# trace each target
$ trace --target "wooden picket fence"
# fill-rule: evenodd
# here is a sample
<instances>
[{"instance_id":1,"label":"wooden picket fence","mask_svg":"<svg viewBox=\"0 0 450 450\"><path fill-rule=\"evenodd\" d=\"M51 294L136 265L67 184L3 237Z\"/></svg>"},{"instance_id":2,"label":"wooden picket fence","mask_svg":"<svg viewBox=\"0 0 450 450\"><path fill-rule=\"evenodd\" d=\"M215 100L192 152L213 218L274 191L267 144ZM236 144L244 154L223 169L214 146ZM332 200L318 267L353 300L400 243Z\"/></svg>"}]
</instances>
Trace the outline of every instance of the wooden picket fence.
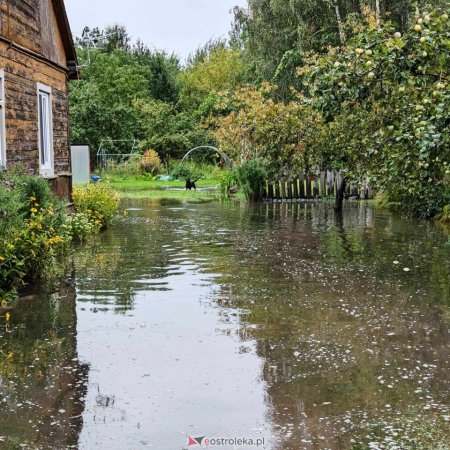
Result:
<instances>
[{"instance_id":1,"label":"wooden picket fence","mask_svg":"<svg viewBox=\"0 0 450 450\"><path fill-rule=\"evenodd\" d=\"M341 182L342 178L339 171L330 170L321 172L318 176L314 176L305 174L301 174L288 178L280 178L266 183L266 188L264 194L264 198L268 201L316 201L331 196L335 196L337 189ZM373 193L368 182L364 182L362 186L357 186L347 185L346 192L346 196L351 197L356 197L362 199L369 199L373 198Z\"/></svg>"}]
</instances>

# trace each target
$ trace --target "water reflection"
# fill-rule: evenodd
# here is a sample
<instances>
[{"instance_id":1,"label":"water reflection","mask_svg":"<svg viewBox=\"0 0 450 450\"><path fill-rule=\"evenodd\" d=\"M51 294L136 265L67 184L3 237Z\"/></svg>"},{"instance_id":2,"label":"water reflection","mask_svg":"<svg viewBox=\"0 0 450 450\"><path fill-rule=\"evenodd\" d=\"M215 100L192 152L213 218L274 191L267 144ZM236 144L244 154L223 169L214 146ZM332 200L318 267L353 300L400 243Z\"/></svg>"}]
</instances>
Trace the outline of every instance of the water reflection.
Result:
<instances>
[{"instance_id":1,"label":"water reflection","mask_svg":"<svg viewBox=\"0 0 450 450\"><path fill-rule=\"evenodd\" d=\"M248 205L232 203L184 204L137 200L124 203L130 213L95 241L75 252L77 331L50 355L61 358L53 366L63 367L77 357L90 367L88 389L71 396L85 406L71 415L82 414L83 421L63 423L75 440L68 444L83 449L182 449L189 436L265 438L267 450L321 449L434 448L449 446L449 398L450 252L446 237L432 224L405 220L362 204L351 205L339 218L329 205L295 204ZM37 320L31 328L39 329L44 320ZM79 385L86 387L87 365L86 374ZM41 334L53 326L42 325Z\"/></svg>"},{"instance_id":2,"label":"water reflection","mask_svg":"<svg viewBox=\"0 0 450 450\"><path fill-rule=\"evenodd\" d=\"M78 360L77 348L75 290L71 283L61 282L59 289L42 292L37 295L30 293L22 298L18 306L12 314L12 324L6 327L1 324L0 339L1 360L0 367L0 448L10 449L23 448L43 449L58 448L78 448L78 438L83 424L82 417L90 367Z\"/></svg>"}]
</instances>

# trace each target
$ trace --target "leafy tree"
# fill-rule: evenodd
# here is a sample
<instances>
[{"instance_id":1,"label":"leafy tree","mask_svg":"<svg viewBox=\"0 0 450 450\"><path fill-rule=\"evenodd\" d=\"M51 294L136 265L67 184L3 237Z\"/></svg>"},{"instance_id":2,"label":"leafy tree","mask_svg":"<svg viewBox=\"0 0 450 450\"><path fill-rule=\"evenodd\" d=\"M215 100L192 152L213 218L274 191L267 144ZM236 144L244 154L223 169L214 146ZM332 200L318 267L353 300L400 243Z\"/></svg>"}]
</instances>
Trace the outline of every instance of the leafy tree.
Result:
<instances>
[{"instance_id":1,"label":"leafy tree","mask_svg":"<svg viewBox=\"0 0 450 450\"><path fill-rule=\"evenodd\" d=\"M225 41L211 41L193 55L191 55L186 68L180 76L180 81L182 86L181 97L181 104L188 109L193 110L197 109L210 95L226 90L232 90L242 81L244 69L239 49L228 47Z\"/></svg>"},{"instance_id":2,"label":"leafy tree","mask_svg":"<svg viewBox=\"0 0 450 450\"><path fill-rule=\"evenodd\" d=\"M89 144L94 152L97 149L102 139L125 139L138 138L142 135L142 131L139 127L138 112L133 106L133 102L139 98L148 98L148 81L146 69L136 61L132 54L117 50L110 54L98 51L91 51L89 64L82 72L82 80L71 83L70 101L71 135L72 142L81 142ZM80 50L80 61L87 61L87 50Z\"/></svg>"},{"instance_id":3,"label":"leafy tree","mask_svg":"<svg viewBox=\"0 0 450 450\"><path fill-rule=\"evenodd\" d=\"M264 83L258 90L249 86L238 89L232 97L233 111L225 116L212 117L205 123L214 128L213 134L221 149L233 158L241 162L259 157L273 175L289 174L292 170L301 169L310 170L310 156L308 152L310 141L314 136L315 131L320 125L320 115L311 108L296 101L287 103L275 102L271 96L278 87Z\"/></svg>"},{"instance_id":4,"label":"leafy tree","mask_svg":"<svg viewBox=\"0 0 450 450\"><path fill-rule=\"evenodd\" d=\"M145 66L147 70L149 95L154 99L176 104L179 99L180 89L180 84L178 79L180 71L180 66L179 59L174 54L169 55L164 52L155 51L155 52L150 51L141 41L138 41L133 48L133 54L141 65Z\"/></svg>"},{"instance_id":5,"label":"leafy tree","mask_svg":"<svg viewBox=\"0 0 450 450\"><path fill-rule=\"evenodd\" d=\"M260 81L267 80L276 82L280 87L280 92L283 98L289 98L290 86L296 86L294 67L303 64L303 54L310 51L323 52L330 46L334 47L343 43L355 33L355 23L360 25L368 10L378 11L378 21L392 21L400 32L406 31L410 25L417 7L424 8L428 2L435 7L448 5L447 0L372 0L368 1L356 0L248 0L248 8L235 8L235 19L232 34L233 42L239 43L244 50L245 62L249 64L252 78Z\"/></svg>"},{"instance_id":6,"label":"leafy tree","mask_svg":"<svg viewBox=\"0 0 450 450\"><path fill-rule=\"evenodd\" d=\"M328 123L320 136L315 141L315 151L329 167L345 169L349 178L357 179L367 175L378 191L383 192L391 202L398 204L406 213L428 218L436 214L446 205L450 203L450 95L448 74L450 65L450 29L448 15L435 13L419 16L411 29L403 35L388 25L378 28L375 19L370 22L368 28L352 39L346 47L339 50L333 49L325 56L312 56L309 66L299 69L299 74L305 88L309 93L313 105L321 112Z\"/></svg>"},{"instance_id":7,"label":"leafy tree","mask_svg":"<svg viewBox=\"0 0 450 450\"><path fill-rule=\"evenodd\" d=\"M178 111L175 105L155 100L137 100L133 106L140 111L139 122L139 126L143 131L144 138L141 143L142 149L152 148L156 150L167 166L171 158L181 158L188 151L192 148L210 141L207 130L198 128L196 119L193 115L182 111Z\"/></svg>"}]
</instances>

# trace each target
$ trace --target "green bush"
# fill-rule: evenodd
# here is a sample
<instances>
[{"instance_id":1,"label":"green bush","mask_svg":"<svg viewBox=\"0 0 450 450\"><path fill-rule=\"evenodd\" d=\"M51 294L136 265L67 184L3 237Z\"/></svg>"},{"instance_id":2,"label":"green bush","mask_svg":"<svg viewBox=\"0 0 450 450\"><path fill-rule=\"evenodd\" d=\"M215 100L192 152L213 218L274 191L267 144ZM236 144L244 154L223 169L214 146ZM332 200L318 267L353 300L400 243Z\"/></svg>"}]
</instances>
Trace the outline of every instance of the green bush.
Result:
<instances>
[{"instance_id":1,"label":"green bush","mask_svg":"<svg viewBox=\"0 0 450 450\"><path fill-rule=\"evenodd\" d=\"M162 167L162 163L160 158L157 152L151 149L145 152L140 161L140 165L141 171L145 174L157 175L161 171Z\"/></svg>"},{"instance_id":2,"label":"green bush","mask_svg":"<svg viewBox=\"0 0 450 450\"><path fill-rule=\"evenodd\" d=\"M0 171L0 304L10 301L15 295L16 290L29 280L53 273L56 266L57 258L65 251L72 240L82 241L110 223L117 212L119 203L118 194L108 185L103 183L75 188L74 199L78 214L68 217L66 205L54 196L46 180L36 176L29 176L16 169L12 171Z\"/></svg>"},{"instance_id":3,"label":"green bush","mask_svg":"<svg viewBox=\"0 0 450 450\"><path fill-rule=\"evenodd\" d=\"M0 236L3 240L9 238L13 231L20 228L24 225L24 206L21 200L20 192L14 188L14 182L5 178L0 178Z\"/></svg>"},{"instance_id":4,"label":"green bush","mask_svg":"<svg viewBox=\"0 0 450 450\"><path fill-rule=\"evenodd\" d=\"M78 242L82 242L86 240L100 229L100 225L98 222L92 221L89 215L82 212L77 212L79 213L69 216L67 226L73 241Z\"/></svg>"},{"instance_id":5,"label":"green bush","mask_svg":"<svg viewBox=\"0 0 450 450\"><path fill-rule=\"evenodd\" d=\"M235 172L230 170L225 170L220 173L219 178L219 184L218 188L220 195L224 198L228 198L232 189L238 187L238 181Z\"/></svg>"},{"instance_id":6,"label":"green bush","mask_svg":"<svg viewBox=\"0 0 450 450\"><path fill-rule=\"evenodd\" d=\"M437 220L444 223L450 223L450 204L447 205L443 207L442 213L437 216Z\"/></svg>"},{"instance_id":7,"label":"green bush","mask_svg":"<svg viewBox=\"0 0 450 450\"><path fill-rule=\"evenodd\" d=\"M75 209L77 213L83 213L87 215L89 219L96 227L103 228L107 227L112 221L118 212L120 200L119 194L107 183L100 182L100 183L91 184L84 186L78 186L74 188L72 196Z\"/></svg>"},{"instance_id":8,"label":"green bush","mask_svg":"<svg viewBox=\"0 0 450 450\"><path fill-rule=\"evenodd\" d=\"M46 207L50 205L56 206L60 202L55 196L51 190L49 183L44 179L40 177L36 176L19 176L17 179L17 183L23 183L20 187L21 200L25 205L30 198L34 198L37 204L42 207Z\"/></svg>"},{"instance_id":9,"label":"green bush","mask_svg":"<svg viewBox=\"0 0 450 450\"><path fill-rule=\"evenodd\" d=\"M267 177L267 172L263 164L258 159L253 159L245 162L237 167L235 172L237 181L240 189L248 201L258 201L262 199Z\"/></svg>"},{"instance_id":10,"label":"green bush","mask_svg":"<svg viewBox=\"0 0 450 450\"><path fill-rule=\"evenodd\" d=\"M28 279L39 277L45 273L50 272L55 263L57 256L62 253L69 243L71 239L65 224L66 215L60 201L52 194L46 181L37 177L3 171L0 175L0 298L2 302L9 299L14 291L18 288Z\"/></svg>"},{"instance_id":11,"label":"green bush","mask_svg":"<svg viewBox=\"0 0 450 450\"><path fill-rule=\"evenodd\" d=\"M191 179L191 180L203 178L204 174L201 167L193 163L176 163L171 166L170 170L170 174L173 179L182 180Z\"/></svg>"},{"instance_id":12,"label":"green bush","mask_svg":"<svg viewBox=\"0 0 450 450\"><path fill-rule=\"evenodd\" d=\"M124 176L128 176L139 175L142 173L141 166L141 159L142 155L138 154L134 154L129 156L130 157L123 161L119 161L109 160L106 171L107 175Z\"/></svg>"}]
</instances>

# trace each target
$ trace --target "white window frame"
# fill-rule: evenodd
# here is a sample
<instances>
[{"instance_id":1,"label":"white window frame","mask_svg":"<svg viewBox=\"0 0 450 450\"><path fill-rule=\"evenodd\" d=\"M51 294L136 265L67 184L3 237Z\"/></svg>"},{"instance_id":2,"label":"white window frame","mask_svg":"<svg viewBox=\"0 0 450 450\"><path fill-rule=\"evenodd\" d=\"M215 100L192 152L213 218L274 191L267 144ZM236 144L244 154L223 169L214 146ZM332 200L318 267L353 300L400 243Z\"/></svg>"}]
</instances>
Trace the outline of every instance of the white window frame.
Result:
<instances>
[{"instance_id":1,"label":"white window frame","mask_svg":"<svg viewBox=\"0 0 450 450\"><path fill-rule=\"evenodd\" d=\"M52 91L50 87L40 83L37 83L37 97L38 119L38 131L39 153L39 165L40 169L39 172L41 176L48 177L54 176L54 157L53 134L52 100ZM47 99L47 112L46 117L41 117L42 114L41 109L41 97ZM45 132L44 137L46 142L43 142L42 132ZM44 145L45 147L45 153L44 150Z\"/></svg>"},{"instance_id":2,"label":"white window frame","mask_svg":"<svg viewBox=\"0 0 450 450\"><path fill-rule=\"evenodd\" d=\"M0 168L6 167L6 130L5 109L5 91L4 74L4 70L0 69Z\"/></svg>"}]
</instances>

